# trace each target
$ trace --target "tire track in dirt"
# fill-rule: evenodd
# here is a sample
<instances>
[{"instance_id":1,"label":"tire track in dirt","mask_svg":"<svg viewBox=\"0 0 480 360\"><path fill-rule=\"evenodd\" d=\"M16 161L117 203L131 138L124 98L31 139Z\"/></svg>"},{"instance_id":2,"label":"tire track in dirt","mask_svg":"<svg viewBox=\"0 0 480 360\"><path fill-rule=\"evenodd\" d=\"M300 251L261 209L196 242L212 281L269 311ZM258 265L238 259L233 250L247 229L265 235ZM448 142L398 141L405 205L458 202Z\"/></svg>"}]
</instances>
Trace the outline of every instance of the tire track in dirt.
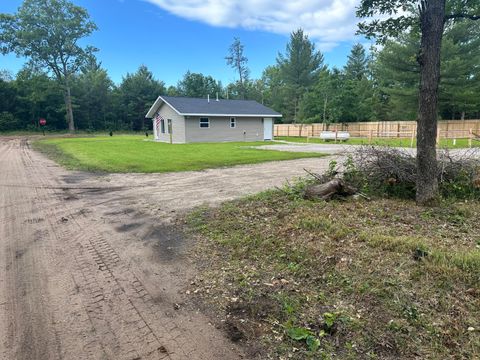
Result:
<instances>
[{"instance_id":1,"label":"tire track in dirt","mask_svg":"<svg viewBox=\"0 0 480 360\"><path fill-rule=\"evenodd\" d=\"M26 141L13 140L0 145L0 165L8 170L0 175L0 252L2 264L0 277L7 279L5 284L1 283L0 307L2 336L6 328L9 336L4 336L0 354L7 359L236 359L243 356L225 339L215 340L219 347L211 346L204 334L212 331L206 322L195 327L198 333L181 326L170 316L166 315L165 308L172 304L163 304L149 292L128 262L123 259L91 221L82 212L83 206L65 200L65 186L50 168L33 157ZM28 291L20 291L21 286L31 285Z\"/></svg>"},{"instance_id":2,"label":"tire track in dirt","mask_svg":"<svg viewBox=\"0 0 480 360\"><path fill-rule=\"evenodd\" d=\"M51 226L60 239L68 239L69 249L75 249L72 253L76 265L72 274L75 282L81 291L84 309L87 314L101 344L104 353L108 358L117 359L162 359L168 357L167 350L159 341L158 337L152 332L126 294L112 270L115 265L120 262L120 258L104 239L92 229L80 224L70 213L61 201L62 206L57 207L55 213L50 212L45 215L50 219L57 219L57 223L63 224L60 228ZM42 188L51 192L47 177L40 170L36 169L36 180L42 184ZM34 164L29 151L25 151L22 158L26 167L35 169ZM96 348L97 344L92 341L88 346ZM52 192L49 196L56 196ZM25 143L23 149L27 148Z\"/></svg>"},{"instance_id":3,"label":"tire track in dirt","mask_svg":"<svg viewBox=\"0 0 480 360\"><path fill-rule=\"evenodd\" d=\"M303 168L313 166L326 167L328 160L306 159L290 162L274 163L178 174L120 174L100 176L63 170L29 148L28 141L18 139L0 141L0 359L127 359L214 359L231 360L245 357L241 350L227 339L222 331L214 327L204 315L187 306L176 306L186 300L184 288L192 270L180 249L184 241L168 223L178 213L205 202L215 203L280 185L284 180L302 174Z\"/></svg>"},{"instance_id":4,"label":"tire track in dirt","mask_svg":"<svg viewBox=\"0 0 480 360\"><path fill-rule=\"evenodd\" d=\"M0 226L0 239L2 239L1 253L2 265L3 294L2 301L3 307L2 316L3 320L2 336L4 348L10 348L11 352L1 351L5 359L38 359L51 357L58 358L57 334L53 326L51 315L48 309L48 295L45 290L47 281L44 270L45 248L42 244L35 242L35 237L30 223L31 215L37 213L38 206L34 191L6 191L2 189L2 209L1 218L8 220L2 222ZM29 181L27 174L18 170L26 166L14 156L17 149L14 143L8 142L3 156L0 161L2 182L8 180L24 183ZM4 206L3 204L15 204L18 206Z\"/></svg>"}]
</instances>

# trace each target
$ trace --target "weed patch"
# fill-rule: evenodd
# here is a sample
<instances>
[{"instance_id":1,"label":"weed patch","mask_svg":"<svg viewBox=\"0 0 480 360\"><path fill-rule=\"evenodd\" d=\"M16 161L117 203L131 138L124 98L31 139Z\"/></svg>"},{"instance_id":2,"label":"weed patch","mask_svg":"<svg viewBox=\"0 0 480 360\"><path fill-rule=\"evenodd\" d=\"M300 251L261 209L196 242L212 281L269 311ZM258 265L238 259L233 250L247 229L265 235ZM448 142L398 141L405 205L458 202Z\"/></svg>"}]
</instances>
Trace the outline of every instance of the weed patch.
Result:
<instances>
[{"instance_id":1,"label":"weed patch","mask_svg":"<svg viewBox=\"0 0 480 360\"><path fill-rule=\"evenodd\" d=\"M480 357L480 270L480 241L477 224L480 213L480 202L444 202L440 207L427 209L416 206L411 200L381 199L370 201L344 201L316 202L304 200L294 192L290 193L278 190L227 203L216 209L201 209L191 214L187 220L191 233L196 235L198 242L194 252L199 271L191 290L200 302L211 309L221 321L233 324L243 334L237 341L256 350L253 357L262 358L323 359L476 358Z\"/></svg>"}]
</instances>

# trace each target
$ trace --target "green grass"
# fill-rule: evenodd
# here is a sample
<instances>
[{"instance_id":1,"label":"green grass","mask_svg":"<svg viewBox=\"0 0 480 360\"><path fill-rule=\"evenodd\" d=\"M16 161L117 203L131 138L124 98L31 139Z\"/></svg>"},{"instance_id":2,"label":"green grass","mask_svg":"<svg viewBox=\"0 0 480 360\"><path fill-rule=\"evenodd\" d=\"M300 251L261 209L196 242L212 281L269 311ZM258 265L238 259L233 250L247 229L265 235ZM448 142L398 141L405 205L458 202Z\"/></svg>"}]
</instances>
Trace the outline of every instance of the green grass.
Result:
<instances>
[{"instance_id":1,"label":"green grass","mask_svg":"<svg viewBox=\"0 0 480 360\"><path fill-rule=\"evenodd\" d=\"M406 138L395 138L377 139L373 139L369 144L369 140L365 138L350 138L348 141L335 143L334 141L325 142L325 141L318 138L309 138L308 143L334 144L357 145L370 145L400 147L410 147L411 143L411 140ZM453 143L453 139L442 139L440 143L440 148L468 148L468 139L457 139L455 146ZM275 140L281 140L285 141L303 143L307 143L307 137L275 137ZM472 144L473 147L480 147L480 141L473 141ZM413 146L416 147L416 140L414 140Z\"/></svg>"},{"instance_id":2,"label":"green grass","mask_svg":"<svg viewBox=\"0 0 480 360\"><path fill-rule=\"evenodd\" d=\"M34 143L34 147L69 169L104 172L133 172L142 173L186 171L229 166L241 164L250 164L270 161L317 157L323 156L322 154L308 153L297 153L252 149L251 146L269 144L264 142L214 143L180 144L170 144L147 141L141 136L116 136L112 137L60 138L40 140Z\"/></svg>"}]
</instances>

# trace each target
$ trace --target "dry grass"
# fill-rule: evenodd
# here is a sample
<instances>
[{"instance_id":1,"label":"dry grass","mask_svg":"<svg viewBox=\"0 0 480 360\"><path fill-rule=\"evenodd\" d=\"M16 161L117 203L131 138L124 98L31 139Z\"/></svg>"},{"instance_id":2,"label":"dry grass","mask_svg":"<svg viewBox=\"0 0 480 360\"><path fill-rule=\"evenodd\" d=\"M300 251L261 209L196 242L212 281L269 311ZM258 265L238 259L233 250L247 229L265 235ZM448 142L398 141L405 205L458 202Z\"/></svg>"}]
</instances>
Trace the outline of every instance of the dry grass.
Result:
<instances>
[{"instance_id":1,"label":"dry grass","mask_svg":"<svg viewBox=\"0 0 480 360\"><path fill-rule=\"evenodd\" d=\"M451 203L428 209L418 207L411 201L394 200L313 202L291 198L280 192L269 192L251 198L228 203L217 209L200 209L189 217L189 226L199 237L196 253L200 272L190 291L217 316L218 324L223 324L235 340L244 342L258 358L412 359L471 359L480 357L480 235L478 231L479 202Z\"/></svg>"}]
</instances>

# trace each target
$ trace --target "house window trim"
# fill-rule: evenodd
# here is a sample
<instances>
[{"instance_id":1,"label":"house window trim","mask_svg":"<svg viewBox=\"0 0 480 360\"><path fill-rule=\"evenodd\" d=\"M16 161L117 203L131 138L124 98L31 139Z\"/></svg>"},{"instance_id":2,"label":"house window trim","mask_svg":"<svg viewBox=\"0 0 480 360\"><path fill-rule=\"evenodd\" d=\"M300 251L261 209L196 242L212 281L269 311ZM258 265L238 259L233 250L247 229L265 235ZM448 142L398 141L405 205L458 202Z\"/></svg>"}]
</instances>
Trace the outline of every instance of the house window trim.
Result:
<instances>
[{"instance_id":1,"label":"house window trim","mask_svg":"<svg viewBox=\"0 0 480 360\"><path fill-rule=\"evenodd\" d=\"M210 121L209 117L200 117L199 120L199 128L203 129L207 129L210 128ZM208 125L206 126L202 126L202 119L206 119L207 120L206 124Z\"/></svg>"},{"instance_id":2,"label":"house window trim","mask_svg":"<svg viewBox=\"0 0 480 360\"><path fill-rule=\"evenodd\" d=\"M165 121L166 120L162 119L160 121L160 130L161 134L165 134L166 133L165 130L166 129L165 126Z\"/></svg>"},{"instance_id":3,"label":"house window trim","mask_svg":"<svg viewBox=\"0 0 480 360\"><path fill-rule=\"evenodd\" d=\"M229 125L231 129L235 129L236 127L236 117L230 117L230 123ZM233 123L233 127L232 125Z\"/></svg>"}]
</instances>

